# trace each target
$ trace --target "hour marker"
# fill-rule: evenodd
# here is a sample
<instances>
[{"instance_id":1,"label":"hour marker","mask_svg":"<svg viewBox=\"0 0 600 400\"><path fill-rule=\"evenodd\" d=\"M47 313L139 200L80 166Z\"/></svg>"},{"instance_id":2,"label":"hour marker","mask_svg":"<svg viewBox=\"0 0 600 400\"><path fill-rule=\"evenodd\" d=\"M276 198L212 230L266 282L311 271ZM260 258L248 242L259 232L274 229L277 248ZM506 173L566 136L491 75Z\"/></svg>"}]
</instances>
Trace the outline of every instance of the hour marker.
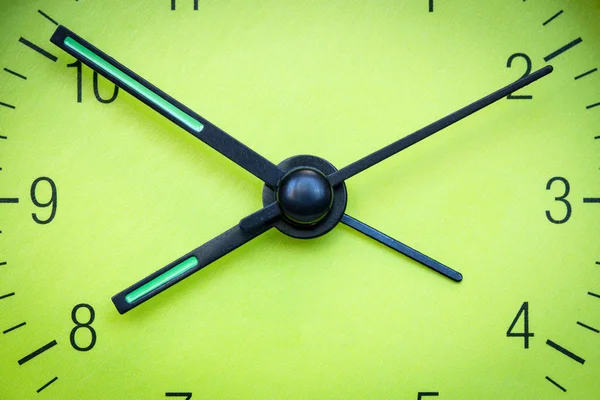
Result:
<instances>
[{"instance_id":1,"label":"hour marker","mask_svg":"<svg viewBox=\"0 0 600 400\"><path fill-rule=\"evenodd\" d=\"M166 392L165 395L165 397L185 397L185 399L183 400L190 400L192 397L192 393L188 392Z\"/></svg>"},{"instance_id":2,"label":"hour marker","mask_svg":"<svg viewBox=\"0 0 600 400\"><path fill-rule=\"evenodd\" d=\"M18 203L19 201L19 199L17 198L0 198L0 203Z\"/></svg>"},{"instance_id":3,"label":"hour marker","mask_svg":"<svg viewBox=\"0 0 600 400\"><path fill-rule=\"evenodd\" d=\"M23 44L47 58L54 62L56 62L58 58L47 51L36 45L26 39L22 37L18 41Z\"/></svg>"},{"instance_id":4,"label":"hour marker","mask_svg":"<svg viewBox=\"0 0 600 400\"><path fill-rule=\"evenodd\" d=\"M563 10L561 10L549 19L543 23L543 26L545 26L561 15L563 12Z\"/></svg>"},{"instance_id":5,"label":"hour marker","mask_svg":"<svg viewBox=\"0 0 600 400\"><path fill-rule=\"evenodd\" d=\"M53 383L59 378L57 377L55 377L48 382L38 389L35 391L38 393L45 389Z\"/></svg>"},{"instance_id":6,"label":"hour marker","mask_svg":"<svg viewBox=\"0 0 600 400\"><path fill-rule=\"evenodd\" d=\"M600 333L600 330L594 328L590 326L585 324L578 321L577 324L578 325L583 327L596 333Z\"/></svg>"},{"instance_id":7,"label":"hour marker","mask_svg":"<svg viewBox=\"0 0 600 400\"><path fill-rule=\"evenodd\" d=\"M595 293L589 292L588 293L589 295L595 297L600 298L600 295Z\"/></svg>"},{"instance_id":8,"label":"hour marker","mask_svg":"<svg viewBox=\"0 0 600 400\"><path fill-rule=\"evenodd\" d=\"M546 375L546 380L547 380L557 387L558 388L564 392L568 391L562 386L549 377L547 376Z\"/></svg>"},{"instance_id":9,"label":"hour marker","mask_svg":"<svg viewBox=\"0 0 600 400\"><path fill-rule=\"evenodd\" d=\"M6 103L0 102L0 106L3 106L11 109L15 109L16 107L12 105Z\"/></svg>"},{"instance_id":10,"label":"hour marker","mask_svg":"<svg viewBox=\"0 0 600 400\"><path fill-rule=\"evenodd\" d=\"M585 360L582 358L567 350L561 346L550 340L547 340L546 344L563 354L568 357L581 364L585 364Z\"/></svg>"},{"instance_id":11,"label":"hour marker","mask_svg":"<svg viewBox=\"0 0 600 400\"><path fill-rule=\"evenodd\" d=\"M598 71L598 68L595 68L593 69L575 77L575 78L573 79L578 80L587 76Z\"/></svg>"},{"instance_id":12,"label":"hour marker","mask_svg":"<svg viewBox=\"0 0 600 400\"><path fill-rule=\"evenodd\" d=\"M3 140L9 139L5 136L0 135L0 139L5 139Z\"/></svg>"},{"instance_id":13,"label":"hour marker","mask_svg":"<svg viewBox=\"0 0 600 400\"><path fill-rule=\"evenodd\" d=\"M22 365L27 362L38 356L48 350L57 345L57 343L55 339L47 344L38 349L26 356L19 360L17 364Z\"/></svg>"},{"instance_id":14,"label":"hour marker","mask_svg":"<svg viewBox=\"0 0 600 400\"><path fill-rule=\"evenodd\" d=\"M585 203L600 203L600 198L584 198L583 201Z\"/></svg>"},{"instance_id":15,"label":"hour marker","mask_svg":"<svg viewBox=\"0 0 600 400\"><path fill-rule=\"evenodd\" d=\"M44 11L38 10L38 13L45 17L45 18L51 22L55 25L58 26L59 24L53 19L43 12Z\"/></svg>"},{"instance_id":16,"label":"hour marker","mask_svg":"<svg viewBox=\"0 0 600 400\"><path fill-rule=\"evenodd\" d=\"M14 296L15 294L16 293L13 292L3 295L0 296L0 300L3 299Z\"/></svg>"},{"instance_id":17,"label":"hour marker","mask_svg":"<svg viewBox=\"0 0 600 400\"><path fill-rule=\"evenodd\" d=\"M19 328L26 325L26 322L23 322L17 325L7 329L3 331L3 334L6 334Z\"/></svg>"},{"instance_id":18,"label":"hour marker","mask_svg":"<svg viewBox=\"0 0 600 400\"><path fill-rule=\"evenodd\" d=\"M420 400L424 397L435 397L439 396L439 392L419 392L418 395L418 400Z\"/></svg>"},{"instance_id":19,"label":"hour marker","mask_svg":"<svg viewBox=\"0 0 600 400\"><path fill-rule=\"evenodd\" d=\"M544 58L545 61L548 62L558 56L569 50L583 41L582 38L578 38L564 46L552 53L545 57Z\"/></svg>"},{"instance_id":20,"label":"hour marker","mask_svg":"<svg viewBox=\"0 0 600 400\"><path fill-rule=\"evenodd\" d=\"M7 264L6 262L0 262L0 266L3 266Z\"/></svg>"},{"instance_id":21,"label":"hour marker","mask_svg":"<svg viewBox=\"0 0 600 400\"><path fill-rule=\"evenodd\" d=\"M7 68L4 68L4 72L5 71L11 74L24 80L28 79L27 78L27 77L23 75L11 70Z\"/></svg>"},{"instance_id":22,"label":"hour marker","mask_svg":"<svg viewBox=\"0 0 600 400\"><path fill-rule=\"evenodd\" d=\"M586 107L586 109L590 109L600 106L600 102L597 103L593 104L592 104Z\"/></svg>"}]
</instances>

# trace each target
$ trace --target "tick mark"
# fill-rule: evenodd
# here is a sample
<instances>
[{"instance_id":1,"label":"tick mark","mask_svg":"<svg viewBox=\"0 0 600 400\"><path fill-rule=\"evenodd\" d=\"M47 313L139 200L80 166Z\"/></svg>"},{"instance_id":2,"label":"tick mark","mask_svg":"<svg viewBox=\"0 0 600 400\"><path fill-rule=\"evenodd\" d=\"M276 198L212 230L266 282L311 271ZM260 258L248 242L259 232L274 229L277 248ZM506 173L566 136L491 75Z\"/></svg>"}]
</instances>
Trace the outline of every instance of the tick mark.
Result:
<instances>
[{"instance_id":1,"label":"tick mark","mask_svg":"<svg viewBox=\"0 0 600 400\"><path fill-rule=\"evenodd\" d=\"M58 26L59 24L53 19L43 12L44 11L38 10L38 13L45 17L45 18L51 22L55 25Z\"/></svg>"},{"instance_id":2,"label":"tick mark","mask_svg":"<svg viewBox=\"0 0 600 400\"><path fill-rule=\"evenodd\" d=\"M564 392L568 391L562 386L549 377L547 375L545 378L554 385L558 388Z\"/></svg>"},{"instance_id":3,"label":"tick mark","mask_svg":"<svg viewBox=\"0 0 600 400\"><path fill-rule=\"evenodd\" d=\"M581 37L576 39L564 46L552 53L545 57L544 56L544 61L548 62L579 44L583 41Z\"/></svg>"},{"instance_id":4,"label":"tick mark","mask_svg":"<svg viewBox=\"0 0 600 400\"><path fill-rule=\"evenodd\" d=\"M27 78L27 77L23 75L11 70L7 68L4 68L4 72L5 71L11 74L24 80L28 79Z\"/></svg>"},{"instance_id":5,"label":"tick mark","mask_svg":"<svg viewBox=\"0 0 600 400\"><path fill-rule=\"evenodd\" d=\"M584 198L583 201L585 203L600 203L600 198Z\"/></svg>"},{"instance_id":6,"label":"tick mark","mask_svg":"<svg viewBox=\"0 0 600 400\"><path fill-rule=\"evenodd\" d=\"M26 322L23 322L19 324L3 331L3 334L6 334L19 328L26 325Z\"/></svg>"},{"instance_id":7,"label":"tick mark","mask_svg":"<svg viewBox=\"0 0 600 400\"><path fill-rule=\"evenodd\" d=\"M426 397L430 396L435 397L439 396L439 392L419 392L418 395L418 400L420 400L423 398L421 397Z\"/></svg>"},{"instance_id":8,"label":"tick mark","mask_svg":"<svg viewBox=\"0 0 600 400\"><path fill-rule=\"evenodd\" d=\"M588 291L588 295L595 297L600 298L600 295L595 293L589 292Z\"/></svg>"},{"instance_id":9,"label":"tick mark","mask_svg":"<svg viewBox=\"0 0 600 400\"><path fill-rule=\"evenodd\" d=\"M586 361L582 358L569 351L563 347L548 339L546 343L548 345L563 354L577 362L583 365Z\"/></svg>"},{"instance_id":10,"label":"tick mark","mask_svg":"<svg viewBox=\"0 0 600 400\"><path fill-rule=\"evenodd\" d=\"M167 397L185 397L185 400L190 400L192 397L192 393L188 392L169 392L165 393L166 398Z\"/></svg>"},{"instance_id":11,"label":"tick mark","mask_svg":"<svg viewBox=\"0 0 600 400\"><path fill-rule=\"evenodd\" d=\"M5 136L0 135L0 140L4 139L3 140L9 139Z\"/></svg>"},{"instance_id":12,"label":"tick mark","mask_svg":"<svg viewBox=\"0 0 600 400\"><path fill-rule=\"evenodd\" d=\"M594 328L590 326L585 324L578 321L577 323L578 325L583 327L596 333L600 333L600 330Z\"/></svg>"},{"instance_id":13,"label":"tick mark","mask_svg":"<svg viewBox=\"0 0 600 400\"><path fill-rule=\"evenodd\" d=\"M563 12L563 10L561 10L549 19L543 23L543 26L545 26L561 15Z\"/></svg>"},{"instance_id":14,"label":"tick mark","mask_svg":"<svg viewBox=\"0 0 600 400\"><path fill-rule=\"evenodd\" d=\"M57 345L57 343L55 339L47 344L38 349L26 356L19 360L17 364L22 365L27 362L38 356L48 350Z\"/></svg>"},{"instance_id":15,"label":"tick mark","mask_svg":"<svg viewBox=\"0 0 600 400\"><path fill-rule=\"evenodd\" d=\"M53 383L59 378L57 377L52 378L49 382L45 384L36 391L38 393L39 393Z\"/></svg>"},{"instance_id":16,"label":"tick mark","mask_svg":"<svg viewBox=\"0 0 600 400\"><path fill-rule=\"evenodd\" d=\"M45 50L22 37L18 41L23 44L47 58L54 62L56 62L58 58Z\"/></svg>"},{"instance_id":17,"label":"tick mark","mask_svg":"<svg viewBox=\"0 0 600 400\"><path fill-rule=\"evenodd\" d=\"M600 106L600 102L593 104L586 107L586 109L590 109Z\"/></svg>"},{"instance_id":18,"label":"tick mark","mask_svg":"<svg viewBox=\"0 0 600 400\"><path fill-rule=\"evenodd\" d=\"M16 295L15 294L13 291L12 293L10 293L0 296L0 300L3 299Z\"/></svg>"},{"instance_id":19,"label":"tick mark","mask_svg":"<svg viewBox=\"0 0 600 400\"><path fill-rule=\"evenodd\" d=\"M18 203L19 201L19 199L17 198L0 198L0 203Z\"/></svg>"},{"instance_id":20,"label":"tick mark","mask_svg":"<svg viewBox=\"0 0 600 400\"><path fill-rule=\"evenodd\" d=\"M587 76L598 71L598 68L595 68L593 69L575 77L575 78L573 79L578 80Z\"/></svg>"},{"instance_id":21,"label":"tick mark","mask_svg":"<svg viewBox=\"0 0 600 400\"><path fill-rule=\"evenodd\" d=\"M7 264L6 262L0 262L0 266L3 266Z\"/></svg>"},{"instance_id":22,"label":"tick mark","mask_svg":"<svg viewBox=\"0 0 600 400\"><path fill-rule=\"evenodd\" d=\"M0 106L3 106L11 109L15 109L16 107L12 105L6 103L0 102Z\"/></svg>"}]
</instances>

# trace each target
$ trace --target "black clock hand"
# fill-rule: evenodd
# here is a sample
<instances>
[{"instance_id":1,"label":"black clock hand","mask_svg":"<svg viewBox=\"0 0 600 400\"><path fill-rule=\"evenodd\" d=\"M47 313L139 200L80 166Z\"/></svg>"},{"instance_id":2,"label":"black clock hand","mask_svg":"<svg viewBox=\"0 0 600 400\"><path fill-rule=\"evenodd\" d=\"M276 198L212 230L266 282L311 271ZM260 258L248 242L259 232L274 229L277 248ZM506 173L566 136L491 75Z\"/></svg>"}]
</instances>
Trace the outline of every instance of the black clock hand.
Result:
<instances>
[{"instance_id":1,"label":"black clock hand","mask_svg":"<svg viewBox=\"0 0 600 400\"><path fill-rule=\"evenodd\" d=\"M118 62L63 26L58 26L51 39L53 43L74 57L126 91L185 130L260 179L271 187L275 187L284 174L282 170L266 159L223 131Z\"/></svg>"},{"instance_id":2,"label":"black clock hand","mask_svg":"<svg viewBox=\"0 0 600 400\"><path fill-rule=\"evenodd\" d=\"M457 282L462 281L463 277L461 273L452 269L406 245L359 221L345 214L342 218L341 222L363 234L391 248L429 268Z\"/></svg>"},{"instance_id":3,"label":"black clock hand","mask_svg":"<svg viewBox=\"0 0 600 400\"><path fill-rule=\"evenodd\" d=\"M516 91L534 82L551 73L553 70L553 66L547 66L513 83L433 123L355 162L329 175L328 179L332 186L334 186L399 152L428 137L486 107Z\"/></svg>"},{"instance_id":4,"label":"black clock hand","mask_svg":"<svg viewBox=\"0 0 600 400\"><path fill-rule=\"evenodd\" d=\"M272 227L271 223L275 218L264 218L260 216L264 214L270 215L273 210L266 207L253 214L257 219L266 221L262 224L257 224L251 233L244 231L237 225L214 238L155 272L112 297L113 302L119 312L123 314L148 300L187 277L196 272L262 234Z\"/></svg>"}]
</instances>

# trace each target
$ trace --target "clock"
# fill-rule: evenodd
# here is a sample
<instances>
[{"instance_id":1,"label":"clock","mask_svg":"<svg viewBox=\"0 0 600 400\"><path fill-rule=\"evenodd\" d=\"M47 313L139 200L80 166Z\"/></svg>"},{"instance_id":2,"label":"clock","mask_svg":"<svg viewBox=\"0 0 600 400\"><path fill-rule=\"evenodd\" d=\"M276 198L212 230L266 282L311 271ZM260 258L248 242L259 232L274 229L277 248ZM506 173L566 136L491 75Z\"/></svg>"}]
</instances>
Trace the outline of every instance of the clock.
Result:
<instances>
[{"instance_id":1,"label":"clock","mask_svg":"<svg viewBox=\"0 0 600 400\"><path fill-rule=\"evenodd\" d=\"M598 361L600 334L600 175L597 163L600 146L600 53L597 2L462 1L261 1L55 1L4 3L0 8L0 258L0 398L180 399L533 399L594 398L600 390Z\"/></svg>"}]
</instances>

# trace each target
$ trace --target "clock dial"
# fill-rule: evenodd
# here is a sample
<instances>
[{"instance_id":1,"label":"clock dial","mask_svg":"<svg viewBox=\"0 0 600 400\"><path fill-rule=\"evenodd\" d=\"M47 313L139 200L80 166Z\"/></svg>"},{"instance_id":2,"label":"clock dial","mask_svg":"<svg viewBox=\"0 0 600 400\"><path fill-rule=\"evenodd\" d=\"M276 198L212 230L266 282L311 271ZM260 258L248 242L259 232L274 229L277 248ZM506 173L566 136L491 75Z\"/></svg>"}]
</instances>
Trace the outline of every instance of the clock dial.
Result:
<instances>
[{"instance_id":1,"label":"clock dial","mask_svg":"<svg viewBox=\"0 0 600 400\"><path fill-rule=\"evenodd\" d=\"M598 394L600 323L600 171L600 96L598 3L591 0L575 2L427 1L399 2L235 1L37 1L24 3L10 0L0 6L0 356L1 398L161 399L340 398L538 399L593 398ZM490 105L441 126L434 122L506 86L513 87ZM369 156L391 144L395 147L383 156ZM294 197L305 182L309 197Z\"/></svg>"}]
</instances>

